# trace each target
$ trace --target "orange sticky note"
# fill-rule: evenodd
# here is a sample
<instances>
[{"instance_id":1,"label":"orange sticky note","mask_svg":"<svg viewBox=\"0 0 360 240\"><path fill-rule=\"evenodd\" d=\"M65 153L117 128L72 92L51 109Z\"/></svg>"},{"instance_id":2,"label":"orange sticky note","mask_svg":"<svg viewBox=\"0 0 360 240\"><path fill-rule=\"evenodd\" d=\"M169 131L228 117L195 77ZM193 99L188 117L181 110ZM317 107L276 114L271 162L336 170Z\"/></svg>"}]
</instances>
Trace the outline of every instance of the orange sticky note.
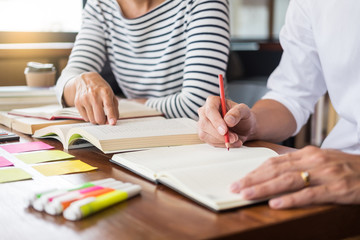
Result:
<instances>
[{"instance_id":1,"label":"orange sticky note","mask_svg":"<svg viewBox=\"0 0 360 240\"><path fill-rule=\"evenodd\" d=\"M34 170L35 169L44 175L47 176L61 175L64 174L75 173L91 171L97 169L97 167L94 167L89 165L85 163L80 160L71 160L69 161L65 161L53 163L43 164L44 165L33 166Z\"/></svg>"}]
</instances>

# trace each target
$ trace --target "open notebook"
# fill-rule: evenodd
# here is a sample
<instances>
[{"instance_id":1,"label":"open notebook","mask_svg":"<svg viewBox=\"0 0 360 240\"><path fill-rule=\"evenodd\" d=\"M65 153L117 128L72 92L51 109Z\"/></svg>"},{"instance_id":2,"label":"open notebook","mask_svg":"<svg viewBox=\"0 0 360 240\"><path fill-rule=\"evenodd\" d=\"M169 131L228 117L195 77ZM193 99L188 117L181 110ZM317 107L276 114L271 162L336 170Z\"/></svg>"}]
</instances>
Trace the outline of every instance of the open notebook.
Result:
<instances>
[{"instance_id":1,"label":"open notebook","mask_svg":"<svg viewBox=\"0 0 360 240\"><path fill-rule=\"evenodd\" d=\"M230 184L244 176L262 163L270 157L278 155L273 150L266 148L256 148L252 147L232 148L228 151L223 148L216 148L206 144L199 144L195 145L157 148L138 152L134 152L115 154L110 161L130 170L151 181L163 184L207 207L213 210L218 211L243 206L255 202L242 199L240 195L231 193L229 189Z\"/></svg>"}]
</instances>

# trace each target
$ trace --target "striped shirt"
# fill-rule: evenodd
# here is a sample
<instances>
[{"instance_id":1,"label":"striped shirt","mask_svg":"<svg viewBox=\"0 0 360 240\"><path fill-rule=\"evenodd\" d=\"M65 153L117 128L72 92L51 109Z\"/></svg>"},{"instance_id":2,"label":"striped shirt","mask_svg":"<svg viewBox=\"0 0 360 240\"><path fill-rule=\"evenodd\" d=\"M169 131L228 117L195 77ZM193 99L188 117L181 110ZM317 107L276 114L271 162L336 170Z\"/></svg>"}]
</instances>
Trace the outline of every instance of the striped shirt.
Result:
<instances>
[{"instance_id":1,"label":"striped shirt","mask_svg":"<svg viewBox=\"0 0 360 240\"><path fill-rule=\"evenodd\" d=\"M127 98L147 98L146 105L153 107L164 113L166 117L172 118L179 117L198 118L197 109L205 103L207 96L219 94L217 75L225 73L228 59L230 41L228 9L228 0L167 0L146 14L134 19L127 19L121 14L121 10L116 0L88 0L83 12L83 24L77 37L67 65L57 83L57 92L59 100L61 100L66 82L85 72L100 72L108 58L117 83Z\"/></svg>"}]
</instances>

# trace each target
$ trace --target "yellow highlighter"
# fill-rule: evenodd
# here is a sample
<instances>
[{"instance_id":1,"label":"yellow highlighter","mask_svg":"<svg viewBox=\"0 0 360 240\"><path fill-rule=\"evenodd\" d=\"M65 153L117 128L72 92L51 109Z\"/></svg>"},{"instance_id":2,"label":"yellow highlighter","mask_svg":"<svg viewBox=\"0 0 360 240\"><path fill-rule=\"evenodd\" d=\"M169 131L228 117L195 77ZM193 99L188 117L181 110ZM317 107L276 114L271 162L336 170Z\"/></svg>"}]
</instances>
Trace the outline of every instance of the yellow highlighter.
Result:
<instances>
[{"instance_id":1,"label":"yellow highlighter","mask_svg":"<svg viewBox=\"0 0 360 240\"><path fill-rule=\"evenodd\" d=\"M113 191L102 195L97 197L91 197L80 200L72 203L63 213L64 218L68 220L74 221L79 220L83 218L115 204L137 195L141 192L141 187L138 185L133 185L124 189L118 190Z\"/></svg>"}]
</instances>

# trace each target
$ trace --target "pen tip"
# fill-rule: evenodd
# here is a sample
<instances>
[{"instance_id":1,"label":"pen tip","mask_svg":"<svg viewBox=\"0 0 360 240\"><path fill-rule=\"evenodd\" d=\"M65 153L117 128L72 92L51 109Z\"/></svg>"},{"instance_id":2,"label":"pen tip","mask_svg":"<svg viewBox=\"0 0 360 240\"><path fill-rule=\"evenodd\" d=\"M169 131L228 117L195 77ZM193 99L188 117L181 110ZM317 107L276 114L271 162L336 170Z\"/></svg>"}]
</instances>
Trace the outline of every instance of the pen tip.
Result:
<instances>
[{"instance_id":1,"label":"pen tip","mask_svg":"<svg viewBox=\"0 0 360 240\"><path fill-rule=\"evenodd\" d=\"M225 143L225 145L228 151L229 151L230 146L229 143Z\"/></svg>"}]
</instances>

